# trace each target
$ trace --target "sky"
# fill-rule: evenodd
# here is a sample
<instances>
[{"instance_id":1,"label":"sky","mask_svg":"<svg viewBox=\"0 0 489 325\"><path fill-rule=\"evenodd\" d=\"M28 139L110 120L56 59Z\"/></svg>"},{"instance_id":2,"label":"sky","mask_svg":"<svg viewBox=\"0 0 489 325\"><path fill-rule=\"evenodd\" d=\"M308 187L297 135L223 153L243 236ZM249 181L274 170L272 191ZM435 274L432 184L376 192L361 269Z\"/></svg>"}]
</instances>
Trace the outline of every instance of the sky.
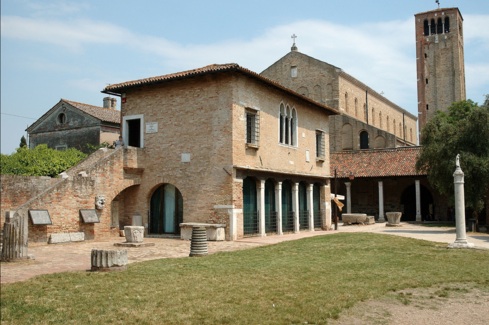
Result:
<instances>
[{"instance_id":1,"label":"sky","mask_svg":"<svg viewBox=\"0 0 489 325\"><path fill-rule=\"evenodd\" d=\"M19 145L21 137L27 137L25 129L55 105L61 98L101 106L105 95L101 93L106 85L198 68L211 64L236 63L245 68L260 73L289 52L293 42L291 35L297 35L296 44L300 52L340 68L416 116L417 108L414 14L438 8L434 0L292 0L116 0L1 0L1 154L12 154ZM442 8L458 7L464 19L464 44L467 98L481 104L489 90L489 0L439 0Z\"/></svg>"}]
</instances>

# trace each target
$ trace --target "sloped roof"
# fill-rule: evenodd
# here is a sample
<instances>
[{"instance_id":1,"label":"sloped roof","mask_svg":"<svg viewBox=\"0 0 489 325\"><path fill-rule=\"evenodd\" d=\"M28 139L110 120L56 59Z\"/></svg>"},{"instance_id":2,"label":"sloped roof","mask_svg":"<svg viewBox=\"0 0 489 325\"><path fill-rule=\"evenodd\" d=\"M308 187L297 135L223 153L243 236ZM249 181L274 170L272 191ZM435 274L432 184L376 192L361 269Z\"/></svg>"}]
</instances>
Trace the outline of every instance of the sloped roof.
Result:
<instances>
[{"instance_id":1,"label":"sloped roof","mask_svg":"<svg viewBox=\"0 0 489 325\"><path fill-rule=\"evenodd\" d=\"M61 100L84 112L100 120L105 122L116 123L120 123L121 119L121 112L117 110L81 103L64 99Z\"/></svg>"},{"instance_id":2,"label":"sloped roof","mask_svg":"<svg viewBox=\"0 0 489 325\"><path fill-rule=\"evenodd\" d=\"M59 99L61 100L57 103L37 120L34 123L27 127L26 131L31 132L48 116L54 112L58 107L64 103L66 103L95 118L103 122L121 124L121 112L117 110L96 106L64 99Z\"/></svg>"},{"instance_id":3,"label":"sloped roof","mask_svg":"<svg viewBox=\"0 0 489 325\"><path fill-rule=\"evenodd\" d=\"M330 167L331 175L334 175L335 167L337 171L337 177L342 178L348 178L351 172L355 178L362 177L382 177L405 176L417 176L426 175L426 173L420 173L416 171L415 166L418 157L420 153L421 147L417 146L415 147L405 147L385 149L379 149L352 151L335 152L330 155Z\"/></svg>"},{"instance_id":4,"label":"sloped roof","mask_svg":"<svg viewBox=\"0 0 489 325\"><path fill-rule=\"evenodd\" d=\"M242 67L235 63L229 63L227 64L213 64L200 68L180 72L164 75L129 81L110 85L104 88L103 93L118 95L122 94L127 89L156 84L160 84L165 82L210 74L229 72L238 72L255 79L268 85L287 92L294 96L299 98L312 104L323 108L331 114L341 114L337 109L321 104L286 87L276 82L248 69Z\"/></svg>"}]
</instances>

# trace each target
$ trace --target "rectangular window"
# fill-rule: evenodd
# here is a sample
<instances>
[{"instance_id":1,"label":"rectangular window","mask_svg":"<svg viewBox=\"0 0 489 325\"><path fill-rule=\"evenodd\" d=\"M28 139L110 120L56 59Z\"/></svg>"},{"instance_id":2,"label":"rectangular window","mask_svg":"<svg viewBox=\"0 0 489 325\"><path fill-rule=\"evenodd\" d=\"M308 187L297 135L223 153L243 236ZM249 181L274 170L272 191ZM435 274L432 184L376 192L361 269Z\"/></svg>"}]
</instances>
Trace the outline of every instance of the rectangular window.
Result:
<instances>
[{"instance_id":1,"label":"rectangular window","mask_svg":"<svg viewBox=\"0 0 489 325\"><path fill-rule=\"evenodd\" d=\"M325 147L324 132L320 130L316 130L316 160L319 161L324 161L325 157Z\"/></svg>"},{"instance_id":2,"label":"rectangular window","mask_svg":"<svg viewBox=\"0 0 489 325\"><path fill-rule=\"evenodd\" d=\"M246 141L247 145L250 145L254 147L258 147L259 141L259 116L258 111L251 109L247 108L246 111Z\"/></svg>"},{"instance_id":3,"label":"rectangular window","mask_svg":"<svg viewBox=\"0 0 489 325\"><path fill-rule=\"evenodd\" d=\"M297 66L292 66L291 69L291 77L293 78L297 77Z\"/></svg>"}]
</instances>

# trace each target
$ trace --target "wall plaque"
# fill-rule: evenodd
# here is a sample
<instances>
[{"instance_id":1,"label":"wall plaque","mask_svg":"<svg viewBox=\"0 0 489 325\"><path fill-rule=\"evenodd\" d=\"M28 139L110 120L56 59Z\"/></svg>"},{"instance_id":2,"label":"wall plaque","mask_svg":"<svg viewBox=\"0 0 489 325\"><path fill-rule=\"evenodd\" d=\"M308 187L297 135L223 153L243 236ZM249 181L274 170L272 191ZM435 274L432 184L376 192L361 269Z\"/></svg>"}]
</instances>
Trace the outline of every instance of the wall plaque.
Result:
<instances>
[{"instance_id":1,"label":"wall plaque","mask_svg":"<svg viewBox=\"0 0 489 325\"><path fill-rule=\"evenodd\" d=\"M99 218L95 209L80 209L80 215L84 223L98 223L100 222Z\"/></svg>"},{"instance_id":2,"label":"wall plaque","mask_svg":"<svg viewBox=\"0 0 489 325\"><path fill-rule=\"evenodd\" d=\"M156 122L147 122L146 125L146 133L157 133L158 131L158 123Z\"/></svg>"},{"instance_id":3,"label":"wall plaque","mask_svg":"<svg viewBox=\"0 0 489 325\"><path fill-rule=\"evenodd\" d=\"M29 215L31 219L33 225L52 225L52 221L49 214L48 210L29 210Z\"/></svg>"}]
</instances>

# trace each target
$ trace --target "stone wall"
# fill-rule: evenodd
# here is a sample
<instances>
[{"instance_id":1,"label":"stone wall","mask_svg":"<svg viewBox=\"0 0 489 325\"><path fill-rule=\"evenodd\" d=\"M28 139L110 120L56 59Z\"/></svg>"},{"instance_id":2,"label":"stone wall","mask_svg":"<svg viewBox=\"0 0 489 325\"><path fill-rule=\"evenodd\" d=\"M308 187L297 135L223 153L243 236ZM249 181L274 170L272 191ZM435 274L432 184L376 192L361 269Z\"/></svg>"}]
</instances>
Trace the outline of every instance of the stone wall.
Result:
<instances>
[{"instance_id":1,"label":"stone wall","mask_svg":"<svg viewBox=\"0 0 489 325\"><path fill-rule=\"evenodd\" d=\"M143 223L148 224L149 204L153 191L163 184L173 184L183 195L183 222L215 222L227 224L229 232L229 221L232 215L237 216L237 224L242 228L242 179L236 176L236 170L241 168L285 175L316 177L324 181L329 172L329 153L327 149L325 161L317 162L315 158L316 129L325 130L325 143L328 149L328 111L281 90L265 86L251 78L238 75L213 75L125 91L126 101L122 105L123 117L142 116L144 123L155 123L158 127L158 132L144 134L144 145L137 164L144 170L140 186L134 189L130 198L125 196L125 212L137 213L143 217ZM281 102L295 108L298 113L298 146L279 145L279 111ZM249 148L246 144L246 108L257 110L260 123L260 139L257 148ZM309 150L309 160L305 152ZM190 159L184 161L183 155Z\"/></svg>"}]
</instances>

